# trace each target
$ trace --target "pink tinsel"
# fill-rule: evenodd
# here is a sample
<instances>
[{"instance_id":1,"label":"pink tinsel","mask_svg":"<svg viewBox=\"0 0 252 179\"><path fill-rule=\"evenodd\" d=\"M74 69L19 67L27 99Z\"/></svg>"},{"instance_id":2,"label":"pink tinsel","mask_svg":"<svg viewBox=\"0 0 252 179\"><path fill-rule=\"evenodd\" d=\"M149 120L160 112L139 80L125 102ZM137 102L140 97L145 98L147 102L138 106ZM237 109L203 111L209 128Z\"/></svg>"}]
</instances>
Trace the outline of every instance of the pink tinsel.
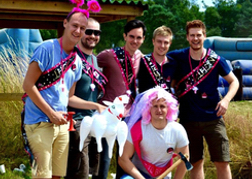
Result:
<instances>
[{"instance_id":1,"label":"pink tinsel","mask_svg":"<svg viewBox=\"0 0 252 179\"><path fill-rule=\"evenodd\" d=\"M168 109L167 115L166 117L167 121L174 121L177 119L178 113L178 103L176 99L170 93L166 91L162 88L158 86L154 88L152 88L142 93L138 94L131 108L129 115L125 120L126 121L129 128L129 129L140 119L142 119L144 124L149 124L151 119L150 108L154 99L158 100L162 98L163 99L165 99Z\"/></svg>"},{"instance_id":2,"label":"pink tinsel","mask_svg":"<svg viewBox=\"0 0 252 179\"><path fill-rule=\"evenodd\" d=\"M80 5L81 7L84 3L84 0L71 0L69 1L75 4L77 4L77 7L72 8L74 9L67 15L69 16L75 12L80 12L84 14L88 19L89 17L89 11L95 12L99 12L101 10L101 6L99 5L98 1L94 0L91 0L87 2L88 9L87 10L79 8Z\"/></svg>"},{"instance_id":3,"label":"pink tinsel","mask_svg":"<svg viewBox=\"0 0 252 179\"><path fill-rule=\"evenodd\" d=\"M89 17L89 12L87 10L78 8L79 7L77 7L73 8L73 10L71 12L71 14L75 12L80 12L84 14L88 19Z\"/></svg>"},{"instance_id":4,"label":"pink tinsel","mask_svg":"<svg viewBox=\"0 0 252 179\"><path fill-rule=\"evenodd\" d=\"M72 1L72 3L77 5L77 7L82 6L84 4L84 0L70 0L71 3Z\"/></svg>"},{"instance_id":5,"label":"pink tinsel","mask_svg":"<svg viewBox=\"0 0 252 179\"><path fill-rule=\"evenodd\" d=\"M101 8L98 2L94 0L91 0L87 2L88 10L91 10L93 12L98 12L102 9Z\"/></svg>"}]
</instances>

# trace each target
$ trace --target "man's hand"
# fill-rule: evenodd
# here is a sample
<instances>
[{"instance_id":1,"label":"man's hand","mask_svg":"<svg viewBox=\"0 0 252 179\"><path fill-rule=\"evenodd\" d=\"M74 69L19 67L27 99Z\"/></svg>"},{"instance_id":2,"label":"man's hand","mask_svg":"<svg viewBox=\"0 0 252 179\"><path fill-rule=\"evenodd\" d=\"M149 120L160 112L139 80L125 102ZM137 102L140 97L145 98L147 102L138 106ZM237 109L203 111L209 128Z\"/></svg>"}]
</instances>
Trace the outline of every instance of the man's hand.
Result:
<instances>
[{"instance_id":1,"label":"man's hand","mask_svg":"<svg viewBox=\"0 0 252 179\"><path fill-rule=\"evenodd\" d=\"M217 116L221 116L225 114L228 108L229 102L230 101L224 98L217 104L217 105L215 109L215 110L219 110L217 112Z\"/></svg>"},{"instance_id":2,"label":"man's hand","mask_svg":"<svg viewBox=\"0 0 252 179\"><path fill-rule=\"evenodd\" d=\"M68 123L67 118L68 117L65 118L66 115L67 117L67 114L66 112L58 111L59 112L55 112L49 117L51 122L54 124L59 125L67 124Z\"/></svg>"},{"instance_id":3,"label":"man's hand","mask_svg":"<svg viewBox=\"0 0 252 179\"><path fill-rule=\"evenodd\" d=\"M107 107L103 105L97 103L97 111L100 113L106 109Z\"/></svg>"}]
</instances>

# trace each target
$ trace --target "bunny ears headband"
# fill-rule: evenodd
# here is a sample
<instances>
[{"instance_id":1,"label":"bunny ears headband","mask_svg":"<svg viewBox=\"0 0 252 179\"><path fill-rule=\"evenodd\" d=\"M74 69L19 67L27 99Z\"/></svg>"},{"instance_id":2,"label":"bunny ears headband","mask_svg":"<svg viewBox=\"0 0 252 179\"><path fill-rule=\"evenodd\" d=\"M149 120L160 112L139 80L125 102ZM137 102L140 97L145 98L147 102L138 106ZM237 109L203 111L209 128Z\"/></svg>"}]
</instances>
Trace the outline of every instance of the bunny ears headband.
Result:
<instances>
[{"instance_id":1,"label":"bunny ears headband","mask_svg":"<svg viewBox=\"0 0 252 179\"><path fill-rule=\"evenodd\" d=\"M67 18L72 15L72 14L76 12L80 12L84 14L88 19L89 17L89 11L95 12L99 12L101 9L100 5L99 4L96 0L91 0L87 2L88 9L85 10L85 9L78 8L84 4L84 0L70 0L71 3L72 1L72 3L77 5L77 7L74 7L70 13L68 14Z\"/></svg>"}]
</instances>

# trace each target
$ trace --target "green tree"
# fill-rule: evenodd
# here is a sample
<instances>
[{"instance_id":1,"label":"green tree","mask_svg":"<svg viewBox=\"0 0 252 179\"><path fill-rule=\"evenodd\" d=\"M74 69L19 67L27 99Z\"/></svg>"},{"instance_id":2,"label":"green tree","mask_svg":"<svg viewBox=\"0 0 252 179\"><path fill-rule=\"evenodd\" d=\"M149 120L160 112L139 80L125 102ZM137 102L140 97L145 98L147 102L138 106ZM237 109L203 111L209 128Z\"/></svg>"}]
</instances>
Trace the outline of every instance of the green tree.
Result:
<instances>
[{"instance_id":1,"label":"green tree","mask_svg":"<svg viewBox=\"0 0 252 179\"><path fill-rule=\"evenodd\" d=\"M156 4L160 2L160 4L166 12L167 13L171 14L171 19L166 19L167 22L163 24L173 29L172 30L174 35L174 39L170 48L171 50L185 47L188 44L186 40L186 34L185 30L186 22L191 20L198 19L203 20L204 18L204 13L199 11L199 7L195 2L194 0L191 1L187 0L165 0L161 1L155 0ZM145 16L144 17L148 18L149 16L146 17L147 13L143 15ZM147 15L150 15L155 16L155 15L150 13ZM151 7L148 8L151 9Z\"/></svg>"},{"instance_id":2,"label":"green tree","mask_svg":"<svg viewBox=\"0 0 252 179\"><path fill-rule=\"evenodd\" d=\"M218 12L221 18L221 20L218 25L221 30L222 34L221 35L225 37L235 37L236 35L236 33L234 29L235 25L236 21L237 23L238 16L237 16L240 11L239 6L232 0L215 0L215 7L217 8L217 12ZM216 29L216 26L215 27Z\"/></svg>"},{"instance_id":3,"label":"green tree","mask_svg":"<svg viewBox=\"0 0 252 179\"><path fill-rule=\"evenodd\" d=\"M168 8L164 8L164 6L157 4L159 5L153 5L149 7L148 11L146 11L144 12L144 16L140 18L145 24L147 28L147 31L145 41L141 48L141 49L143 52L144 53L149 53L153 51L152 38L153 31L158 27L164 25L170 27L172 30L176 23L175 17Z\"/></svg>"},{"instance_id":4,"label":"green tree","mask_svg":"<svg viewBox=\"0 0 252 179\"><path fill-rule=\"evenodd\" d=\"M145 53L150 53L153 49L152 42L151 40L154 29L162 25L166 25L172 29L174 35L174 39L172 45L170 49L182 48L188 45L186 39L186 35L185 30L186 22L192 20L197 19L204 20L204 13L199 11L199 7L196 3L196 0L152 0L146 1L149 6L148 10L144 11L144 15L137 18L142 20L146 24L147 28L146 38L144 43L140 49ZM123 35L122 37L123 32L123 28L127 20L121 20L119 21L110 22L101 24L102 33L100 42L96 48L96 52L100 53L99 52L105 49L124 45Z\"/></svg>"},{"instance_id":5,"label":"green tree","mask_svg":"<svg viewBox=\"0 0 252 179\"><path fill-rule=\"evenodd\" d=\"M124 32L124 26L126 23L127 22L125 18L124 20L120 20L111 22L103 23L101 25L101 29L102 31L100 41L96 47L96 52L98 53L105 49L108 49L119 46L123 46L124 44L123 34Z\"/></svg>"},{"instance_id":6,"label":"green tree","mask_svg":"<svg viewBox=\"0 0 252 179\"><path fill-rule=\"evenodd\" d=\"M238 15L238 20L235 24L235 28L238 37L252 37L252 16L251 18L252 10L252 3L248 0L246 0L246 1L242 3L242 5L240 13Z\"/></svg>"},{"instance_id":7,"label":"green tree","mask_svg":"<svg viewBox=\"0 0 252 179\"><path fill-rule=\"evenodd\" d=\"M57 38L57 30L52 30L40 29L40 32L43 40L52 39L53 38Z\"/></svg>"},{"instance_id":8,"label":"green tree","mask_svg":"<svg viewBox=\"0 0 252 179\"><path fill-rule=\"evenodd\" d=\"M220 27L221 21L221 17L218 12L217 9L218 8L212 7L207 7L207 9L205 11L205 23L207 30L207 36L221 36L221 31Z\"/></svg>"},{"instance_id":9,"label":"green tree","mask_svg":"<svg viewBox=\"0 0 252 179\"><path fill-rule=\"evenodd\" d=\"M237 0L237 4L241 4L247 1L248 0ZM252 0L249 1L252 2Z\"/></svg>"}]
</instances>

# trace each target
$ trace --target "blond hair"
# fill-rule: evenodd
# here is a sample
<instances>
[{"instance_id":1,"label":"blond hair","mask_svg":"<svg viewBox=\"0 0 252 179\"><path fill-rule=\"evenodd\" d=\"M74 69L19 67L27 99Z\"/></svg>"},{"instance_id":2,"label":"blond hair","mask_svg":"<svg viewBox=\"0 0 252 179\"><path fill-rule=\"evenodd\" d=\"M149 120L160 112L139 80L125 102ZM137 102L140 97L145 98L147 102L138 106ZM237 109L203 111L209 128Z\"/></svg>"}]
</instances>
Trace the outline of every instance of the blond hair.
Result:
<instances>
[{"instance_id":1,"label":"blond hair","mask_svg":"<svg viewBox=\"0 0 252 179\"><path fill-rule=\"evenodd\" d=\"M159 27L154 30L153 35L153 39L157 38L155 37L159 35L164 36L171 36L171 40L173 38L173 34L171 29L170 28L163 25Z\"/></svg>"}]
</instances>

